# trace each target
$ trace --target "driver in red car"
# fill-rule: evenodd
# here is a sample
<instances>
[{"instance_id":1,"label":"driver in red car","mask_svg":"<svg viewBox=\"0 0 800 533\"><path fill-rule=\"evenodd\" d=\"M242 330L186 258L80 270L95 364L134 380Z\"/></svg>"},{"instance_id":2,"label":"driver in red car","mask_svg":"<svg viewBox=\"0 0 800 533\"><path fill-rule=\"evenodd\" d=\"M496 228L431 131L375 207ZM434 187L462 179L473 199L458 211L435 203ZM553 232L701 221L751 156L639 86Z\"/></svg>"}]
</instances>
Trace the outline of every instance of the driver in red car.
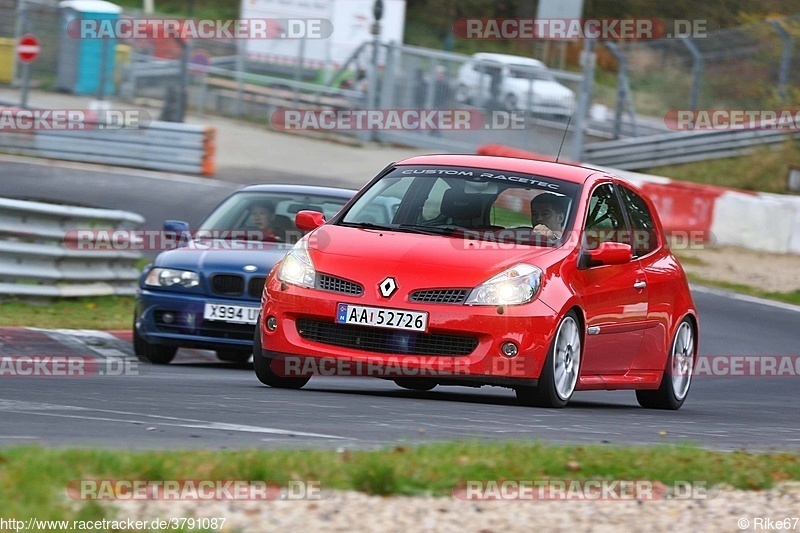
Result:
<instances>
[{"instance_id":1,"label":"driver in red car","mask_svg":"<svg viewBox=\"0 0 800 533\"><path fill-rule=\"evenodd\" d=\"M532 199L530 204L531 210L531 223L534 233L545 237L552 240L557 240L562 236L562 232L566 218L567 207L568 199L548 192L537 195Z\"/></svg>"}]
</instances>

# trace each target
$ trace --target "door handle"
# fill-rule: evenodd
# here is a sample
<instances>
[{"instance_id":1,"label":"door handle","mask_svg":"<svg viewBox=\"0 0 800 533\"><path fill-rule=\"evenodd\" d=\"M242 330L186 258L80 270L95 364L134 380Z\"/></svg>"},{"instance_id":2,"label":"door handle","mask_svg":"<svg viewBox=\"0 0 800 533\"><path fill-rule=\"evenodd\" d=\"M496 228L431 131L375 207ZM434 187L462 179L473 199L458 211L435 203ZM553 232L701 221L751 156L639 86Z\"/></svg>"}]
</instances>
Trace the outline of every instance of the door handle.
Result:
<instances>
[{"instance_id":1,"label":"door handle","mask_svg":"<svg viewBox=\"0 0 800 533\"><path fill-rule=\"evenodd\" d=\"M636 281L633 285L634 288L638 290L640 290L644 289L647 285L648 284L644 281Z\"/></svg>"}]
</instances>

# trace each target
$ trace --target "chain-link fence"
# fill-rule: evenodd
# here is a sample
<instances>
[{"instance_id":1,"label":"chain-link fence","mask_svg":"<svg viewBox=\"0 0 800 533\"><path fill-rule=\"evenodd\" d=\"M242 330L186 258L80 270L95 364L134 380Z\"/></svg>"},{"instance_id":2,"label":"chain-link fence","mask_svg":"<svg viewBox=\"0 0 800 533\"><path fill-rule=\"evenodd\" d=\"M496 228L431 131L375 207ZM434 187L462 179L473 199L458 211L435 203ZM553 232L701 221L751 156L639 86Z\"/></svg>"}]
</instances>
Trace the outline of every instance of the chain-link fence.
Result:
<instances>
[{"instance_id":1,"label":"chain-link fence","mask_svg":"<svg viewBox=\"0 0 800 533\"><path fill-rule=\"evenodd\" d=\"M621 43L619 47L627 62L628 72L619 71L619 76L628 76L635 109L638 114L653 117L663 117L670 109L758 109L771 108L798 102L798 95L792 96L792 90L800 89L800 69L794 68L800 61L800 15L787 18L750 24L736 28L710 32L702 36ZM615 105L615 95L606 93L605 104Z\"/></svg>"}]
</instances>

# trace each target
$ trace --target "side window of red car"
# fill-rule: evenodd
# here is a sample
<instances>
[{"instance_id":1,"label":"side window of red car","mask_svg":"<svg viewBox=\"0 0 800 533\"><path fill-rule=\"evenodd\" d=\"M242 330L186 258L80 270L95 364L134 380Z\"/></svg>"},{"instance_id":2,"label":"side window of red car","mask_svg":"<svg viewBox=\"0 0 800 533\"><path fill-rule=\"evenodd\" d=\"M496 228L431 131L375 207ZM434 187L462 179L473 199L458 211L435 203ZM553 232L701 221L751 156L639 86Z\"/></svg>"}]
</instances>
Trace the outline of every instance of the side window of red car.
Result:
<instances>
[{"instance_id":1,"label":"side window of red car","mask_svg":"<svg viewBox=\"0 0 800 533\"><path fill-rule=\"evenodd\" d=\"M658 248L658 238L653 217L644 199L629 188L623 186L619 186L619 190L621 194L624 206L630 220L633 233L633 243L634 255L639 256L643 256Z\"/></svg>"},{"instance_id":2,"label":"side window of red car","mask_svg":"<svg viewBox=\"0 0 800 533\"><path fill-rule=\"evenodd\" d=\"M607 183L596 188L591 197L585 229L585 236L587 247L594 248L602 242L612 242L629 243L629 237L619 201L612 185Z\"/></svg>"}]
</instances>

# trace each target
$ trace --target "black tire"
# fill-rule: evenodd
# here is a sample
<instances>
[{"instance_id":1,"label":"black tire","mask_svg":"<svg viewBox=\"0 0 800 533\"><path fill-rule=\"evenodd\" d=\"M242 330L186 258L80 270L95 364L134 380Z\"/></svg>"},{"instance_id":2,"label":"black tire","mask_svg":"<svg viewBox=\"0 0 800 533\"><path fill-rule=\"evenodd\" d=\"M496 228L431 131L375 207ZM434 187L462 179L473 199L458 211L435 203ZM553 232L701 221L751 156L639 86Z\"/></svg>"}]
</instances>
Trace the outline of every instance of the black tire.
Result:
<instances>
[{"instance_id":1,"label":"black tire","mask_svg":"<svg viewBox=\"0 0 800 533\"><path fill-rule=\"evenodd\" d=\"M216 350L216 355L219 360L226 362L233 363L237 365L243 365L247 363L251 355L251 352L247 350L225 349Z\"/></svg>"},{"instance_id":2,"label":"black tire","mask_svg":"<svg viewBox=\"0 0 800 533\"><path fill-rule=\"evenodd\" d=\"M136 318L134 315L133 332L133 341L134 353L139 361L159 365L165 365L170 363L174 358L178 348L174 346L167 346L148 343L140 336L136 326Z\"/></svg>"},{"instance_id":3,"label":"black tire","mask_svg":"<svg viewBox=\"0 0 800 533\"><path fill-rule=\"evenodd\" d=\"M272 360L263 356L260 331L261 315L259 315L256 325L254 336L253 361L255 373L260 382L273 388L294 389L299 389L308 383L311 377L290 377L280 376L274 372L271 366Z\"/></svg>"},{"instance_id":4,"label":"black tire","mask_svg":"<svg viewBox=\"0 0 800 533\"><path fill-rule=\"evenodd\" d=\"M691 383L691 377L696 351L695 331L689 318L685 318L677 328L675 336L672 341L666 361L661 383L657 390L636 390L637 401L641 407L652 409L671 410L678 410L684 403L687 397ZM689 381L681 398L676 392L672 374L673 362L676 355L676 348L679 340L679 336L685 325L691 334L692 346L691 360L692 364L689 370Z\"/></svg>"},{"instance_id":5,"label":"black tire","mask_svg":"<svg viewBox=\"0 0 800 533\"><path fill-rule=\"evenodd\" d=\"M418 391L429 391L438 386L436 382L424 379L404 378L394 380L397 385L401 387L409 390Z\"/></svg>"},{"instance_id":6,"label":"black tire","mask_svg":"<svg viewBox=\"0 0 800 533\"><path fill-rule=\"evenodd\" d=\"M578 332L580 345L578 349L578 366L575 372L579 375L582 358L582 335L579 327L580 323L574 311L570 311L561 321L556 331L536 387L517 387L515 390L518 401L521 405L527 406L551 408L562 408L566 406L574 391L574 387L565 397L557 393L555 379L555 366L554 361L557 343L559 339L559 334L570 320L578 327Z\"/></svg>"}]
</instances>

